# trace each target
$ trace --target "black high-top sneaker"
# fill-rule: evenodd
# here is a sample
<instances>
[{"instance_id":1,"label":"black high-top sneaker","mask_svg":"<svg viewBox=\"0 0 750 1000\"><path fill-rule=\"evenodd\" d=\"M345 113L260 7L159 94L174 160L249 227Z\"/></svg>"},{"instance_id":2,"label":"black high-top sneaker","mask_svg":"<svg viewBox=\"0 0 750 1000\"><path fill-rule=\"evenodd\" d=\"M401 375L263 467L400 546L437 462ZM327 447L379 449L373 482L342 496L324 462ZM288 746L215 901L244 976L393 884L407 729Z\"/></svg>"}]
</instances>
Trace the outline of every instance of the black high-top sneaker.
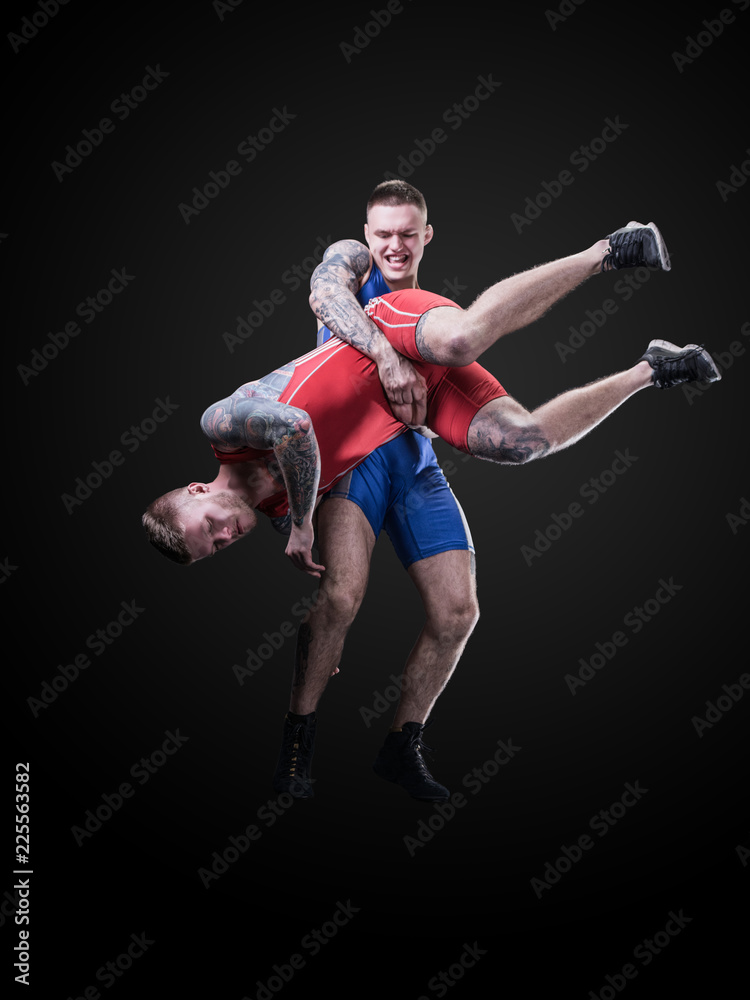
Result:
<instances>
[{"instance_id":1,"label":"black high-top sneaker","mask_svg":"<svg viewBox=\"0 0 750 1000\"><path fill-rule=\"evenodd\" d=\"M287 715L284 720L282 744L273 781L273 787L278 792L287 792L295 798L311 798L314 794L312 787L311 768L316 728L316 717L314 712L307 716L299 717L299 721L291 721Z\"/></svg>"},{"instance_id":2,"label":"black high-top sneaker","mask_svg":"<svg viewBox=\"0 0 750 1000\"><path fill-rule=\"evenodd\" d=\"M709 383L721 380L721 375L715 363L707 351L701 346L691 344L682 348L663 340L652 340L646 352L638 360L646 360L653 370L652 381L657 388L667 389L688 382Z\"/></svg>"},{"instance_id":3,"label":"black high-top sneaker","mask_svg":"<svg viewBox=\"0 0 750 1000\"><path fill-rule=\"evenodd\" d=\"M610 247L603 258L601 267L602 271L644 266L669 271L671 267L669 255L661 234L653 221L645 225L632 220L628 225L609 235Z\"/></svg>"},{"instance_id":4,"label":"black high-top sneaker","mask_svg":"<svg viewBox=\"0 0 750 1000\"><path fill-rule=\"evenodd\" d=\"M415 799L432 802L448 800L450 794L448 790L434 779L429 770L422 755L423 750L432 751L423 741L422 736L425 725L414 722L409 722L404 724L400 731L394 731L389 733L373 765L373 769L377 775L386 780L399 784Z\"/></svg>"}]
</instances>

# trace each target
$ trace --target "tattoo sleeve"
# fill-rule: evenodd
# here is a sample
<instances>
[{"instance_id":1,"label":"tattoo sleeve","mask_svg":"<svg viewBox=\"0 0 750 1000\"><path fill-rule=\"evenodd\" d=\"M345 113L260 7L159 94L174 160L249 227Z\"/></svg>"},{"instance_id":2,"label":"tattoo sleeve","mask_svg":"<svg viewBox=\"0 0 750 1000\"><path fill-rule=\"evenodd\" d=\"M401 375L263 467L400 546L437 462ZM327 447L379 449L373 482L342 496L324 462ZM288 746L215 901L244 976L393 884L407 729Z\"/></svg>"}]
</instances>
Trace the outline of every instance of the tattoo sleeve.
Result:
<instances>
[{"instance_id":1,"label":"tattoo sleeve","mask_svg":"<svg viewBox=\"0 0 750 1000\"><path fill-rule=\"evenodd\" d=\"M364 245L354 240L342 240L328 248L321 263L313 273L311 280L310 306L317 317L336 336L355 347L368 357L375 359L378 353L390 346L382 333L365 314L356 297L362 279L371 266L370 252Z\"/></svg>"},{"instance_id":2,"label":"tattoo sleeve","mask_svg":"<svg viewBox=\"0 0 750 1000\"><path fill-rule=\"evenodd\" d=\"M299 526L314 509L320 473L320 456L312 421L304 410L261 396L250 393L244 386L227 399L215 403L204 412L200 426L213 445L222 451L236 451L245 448L273 451L287 489L292 523Z\"/></svg>"}]
</instances>

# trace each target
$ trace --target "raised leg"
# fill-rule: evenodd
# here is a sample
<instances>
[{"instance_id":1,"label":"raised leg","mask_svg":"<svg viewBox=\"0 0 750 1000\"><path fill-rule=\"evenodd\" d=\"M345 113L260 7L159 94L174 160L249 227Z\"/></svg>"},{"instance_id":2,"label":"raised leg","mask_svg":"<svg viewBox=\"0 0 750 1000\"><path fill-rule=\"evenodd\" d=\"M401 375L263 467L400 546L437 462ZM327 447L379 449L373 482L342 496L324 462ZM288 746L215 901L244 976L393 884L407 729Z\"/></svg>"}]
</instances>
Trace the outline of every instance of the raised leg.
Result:
<instances>
[{"instance_id":1,"label":"raised leg","mask_svg":"<svg viewBox=\"0 0 750 1000\"><path fill-rule=\"evenodd\" d=\"M504 396L487 403L474 417L470 426L467 441L470 452L476 457L504 464L520 464L561 450L579 440L635 393L652 384L652 369L646 361L640 361L631 369L566 392L530 412L511 397Z\"/></svg>"},{"instance_id":2,"label":"raised leg","mask_svg":"<svg viewBox=\"0 0 750 1000\"><path fill-rule=\"evenodd\" d=\"M416 346L425 360L438 365L463 366L471 363L500 338L539 319L556 303L587 279L600 271L603 255L610 244L605 238L583 252L542 265L502 280L482 293L467 310L459 310L449 307L432 309L419 319L416 331Z\"/></svg>"}]
</instances>

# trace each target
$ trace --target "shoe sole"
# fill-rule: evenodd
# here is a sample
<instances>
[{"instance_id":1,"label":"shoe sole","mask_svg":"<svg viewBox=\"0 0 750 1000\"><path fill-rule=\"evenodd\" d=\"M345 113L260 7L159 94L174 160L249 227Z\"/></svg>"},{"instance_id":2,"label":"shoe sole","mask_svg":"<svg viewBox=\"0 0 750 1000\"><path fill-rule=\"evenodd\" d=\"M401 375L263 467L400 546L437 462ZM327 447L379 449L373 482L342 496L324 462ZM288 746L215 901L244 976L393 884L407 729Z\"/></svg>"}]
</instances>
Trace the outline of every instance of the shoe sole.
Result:
<instances>
[{"instance_id":1,"label":"shoe sole","mask_svg":"<svg viewBox=\"0 0 750 1000\"><path fill-rule=\"evenodd\" d=\"M649 344L648 351L652 348L660 348L678 353L691 349L698 349L701 351L700 355L709 366L711 372L714 373L714 377L697 380L701 384L709 384L721 380L722 376L716 364L708 351L695 344L688 344L681 348L679 346L661 339L651 340Z\"/></svg>"},{"instance_id":2,"label":"shoe sole","mask_svg":"<svg viewBox=\"0 0 750 1000\"><path fill-rule=\"evenodd\" d=\"M659 254L661 268L665 271L671 270L671 263L665 242L658 228L653 222L649 222L647 225L655 234L657 245L657 250Z\"/></svg>"},{"instance_id":3,"label":"shoe sole","mask_svg":"<svg viewBox=\"0 0 750 1000\"><path fill-rule=\"evenodd\" d=\"M633 220L628 223L627 228L647 228L653 231L656 240L657 250L659 257L659 265L662 270L667 271L671 270L671 263L665 242L658 227L652 222L645 224Z\"/></svg>"},{"instance_id":4,"label":"shoe sole","mask_svg":"<svg viewBox=\"0 0 750 1000\"><path fill-rule=\"evenodd\" d=\"M412 794L399 780L379 771L376 765L373 765L373 771L378 777L403 789L410 797L416 801L431 802L443 802L450 800L450 791L445 795L429 797L417 796Z\"/></svg>"}]
</instances>

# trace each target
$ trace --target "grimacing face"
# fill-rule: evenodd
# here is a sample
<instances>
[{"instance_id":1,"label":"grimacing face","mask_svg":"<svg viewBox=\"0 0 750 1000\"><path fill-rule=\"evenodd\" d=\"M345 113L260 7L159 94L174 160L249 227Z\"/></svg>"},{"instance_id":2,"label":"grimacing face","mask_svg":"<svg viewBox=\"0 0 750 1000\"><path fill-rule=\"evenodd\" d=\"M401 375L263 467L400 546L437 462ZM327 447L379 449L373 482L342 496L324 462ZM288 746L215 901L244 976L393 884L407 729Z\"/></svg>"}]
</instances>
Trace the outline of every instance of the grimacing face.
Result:
<instances>
[{"instance_id":1,"label":"grimacing face","mask_svg":"<svg viewBox=\"0 0 750 1000\"><path fill-rule=\"evenodd\" d=\"M416 206L407 204L393 206L385 205L374 205L370 210L365 228L365 236L374 261L390 287L395 290L416 286L416 274L426 245L432 238L433 232Z\"/></svg>"},{"instance_id":2,"label":"grimacing face","mask_svg":"<svg viewBox=\"0 0 750 1000\"><path fill-rule=\"evenodd\" d=\"M180 521L183 527L185 540L194 562L211 556L249 534L257 523L257 516L254 509L240 496L230 491L206 490L203 484L192 483L188 488L192 496L191 501L180 510Z\"/></svg>"}]
</instances>

